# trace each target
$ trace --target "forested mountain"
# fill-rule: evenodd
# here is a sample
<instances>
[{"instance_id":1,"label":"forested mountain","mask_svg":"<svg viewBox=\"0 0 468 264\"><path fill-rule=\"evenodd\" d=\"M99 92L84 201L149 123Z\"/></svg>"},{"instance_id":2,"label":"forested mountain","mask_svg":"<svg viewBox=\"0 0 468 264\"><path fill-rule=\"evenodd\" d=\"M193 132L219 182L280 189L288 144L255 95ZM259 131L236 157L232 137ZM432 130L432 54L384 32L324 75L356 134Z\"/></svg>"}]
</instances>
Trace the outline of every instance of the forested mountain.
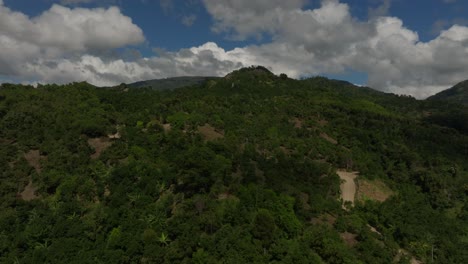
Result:
<instances>
[{"instance_id":1,"label":"forested mountain","mask_svg":"<svg viewBox=\"0 0 468 264\"><path fill-rule=\"evenodd\" d=\"M468 80L461 82L449 89L443 91L439 93L428 98L428 100L447 101L449 102L462 104L466 106L468 106Z\"/></svg>"},{"instance_id":2,"label":"forested mountain","mask_svg":"<svg viewBox=\"0 0 468 264\"><path fill-rule=\"evenodd\" d=\"M210 79L218 79L215 77L172 77L174 78L157 79L137 82L129 84L128 85L129 88L151 88L155 90L170 90L179 88L189 86L200 84Z\"/></svg>"},{"instance_id":3,"label":"forested mountain","mask_svg":"<svg viewBox=\"0 0 468 264\"><path fill-rule=\"evenodd\" d=\"M433 111L428 108L427 117L428 121L442 126L454 128L468 135L468 80L458 84L451 88L443 91L435 95L430 97L426 100L428 105L433 105L431 106L436 109Z\"/></svg>"},{"instance_id":4,"label":"forested mountain","mask_svg":"<svg viewBox=\"0 0 468 264\"><path fill-rule=\"evenodd\" d=\"M407 263L418 261L425 263L468 263L468 134L462 129L442 123L431 117L451 113L438 103L384 93L321 77L299 80L274 75L263 67L252 67L233 72L225 77L174 90L128 89L124 86L107 89L96 88L86 83L34 87L5 84L0 89L0 263L346 263ZM355 182L346 182L357 189L340 188L341 176L356 177ZM354 201L343 202L350 190Z\"/></svg>"}]
</instances>

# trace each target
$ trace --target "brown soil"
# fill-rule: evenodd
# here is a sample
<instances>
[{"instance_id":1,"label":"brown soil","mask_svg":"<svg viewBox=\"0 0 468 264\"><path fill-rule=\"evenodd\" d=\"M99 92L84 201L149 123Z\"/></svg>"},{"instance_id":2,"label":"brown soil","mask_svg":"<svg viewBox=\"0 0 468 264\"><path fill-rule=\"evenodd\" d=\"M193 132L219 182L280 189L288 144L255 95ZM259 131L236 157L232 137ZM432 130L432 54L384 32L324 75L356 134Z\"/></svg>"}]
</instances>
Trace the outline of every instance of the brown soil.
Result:
<instances>
[{"instance_id":1,"label":"brown soil","mask_svg":"<svg viewBox=\"0 0 468 264\"><path fill-rule=\"evenodd\" d=\"M356 193L356 188L355 179L357 178L358 172L349 172L342 170L338 170L337 173L342 181L342 184L340 185L341 193L343 201L343 205L345 204L344 203L349 201L353 206Z\"/></svg>"},{"instance_id":2,"label":"brown soil","mask_svg":"<svg viewBox=\"0 0 468 264\"><path fill-rule=\"evenodd\" d=\"M319 120L318 123L322 126L324 126L328 124L328 121L324 120Z\"/></svg>"},{"instance_id":3,"label":"brown soil","mask_svg":"<svg viewBox=\"0 0 468 264\"><path fill-rule=\"evenodd\" d=\"M10 145L11 144L15 144L16 142L16 140L14 139L10 139L0 138L0 144Z\"/></svg>"},{"instance_id":4,"label":"brown soil","mask_svg":"<svg viewBox=\"0 0 468 264\"><path fill-rule=\"evenodd\" d=\"M423 262L419 260L418 260L407 251L408 250L403 249L399 249L397 254L394 260L394 262L399 262L402 257L405 256L409 256L410 258L410 263L413 264L423 264Z\"/></svg>"},{"instance_id":5,"label":"brown soil","mask_svg":"<svg viewBox=\"0 0 468 264\"><path fill-rule=\"evenodd\" d=\"M336 140L325 133L323 131L321 134L320 132L320 137L321 137L327 141L335 145L338 144L337 140Z\"/></svg>"},{"instance_id":6,"label":"brown soil","mask_svg":"<svg viewBox=\"0 0 468 264\"><path fill-rule=\"evenodd\" d=\"M166 123L168 124L163 124L162 126L164 130L165 133L166 131L166 133L170 132L172 128L171 125L172 124Z\"/></svg>"},{"instance_id":7,"label":"brown soil","mask_svg":"<svg viewBox=\"0 0 468 264\"><path fill-rule=\"evenodd\" d=\"M223 131L219 131L210 125L208 124L203 125L205 126L199 126L198 129L199 133L203 136L205 140L210 141L222 138L224 138L224 133Z\"/></svg>"},{"instance_id":8,"label":"brown soil","mask_svg":"<svg viewBox=\"0 0 468 264\"><path fill-rule=\"evenodd\" d=\"M348 246L353 247L358 244L358 241L356 239L357 235L352 233L346 232L345 233L341 233L340 235L342 239Z\"/></svg>"},{"instance_id":9,"label":"brown soil","mask_svg":"<svg viewBox=\"0 0 468 264\"><path fill-rule=\"evenodd\" d=\"M279 148L281 151L282 152L286 155L291 155L293 152L294 151L290 149L285 147L286 146L280 146Z\"/></svg>"},{"instance_id":10,"label":"brown soil","mask_svg":"<svg viewBox=\"0 0 468 264\"><path fill-rule=\"evenodd\" d=\"M228 192L225 192L218 195L218 200L234 199L237 199L237 197L233 195Z\"/></svg>"},{"instance_id":11,"label":"brown soil","mask_svg":"<svg viewBox=\"0 0 468 264\"><path fill-rule=\"evenodd\" d=\"M38 150L31 150L24 154L24 157L27 161L30 166L34 167L37 173L41 173L41 160L46 159L46 156L40 155L40 151Z\"/></svg>"},{"instance_id":12,"label":"brown soil","mask_svg":"<svg viewBox=\"0 0 468 264\"><path fill-rule=\"evenodd\" d=\"M40 196L36 195L37 187L34 186L31 180L30 179L29 183L21 193L19 194L21 198L22 199L26 201L31 201L31 200L39 198L39 197Z\"/></svg>"},{"instance_id":13,"label":"brown soil","mask_svg":"<svg viewBox=\"0 0 468 264\"><path fill-rule=\"evenodd\" d=\"M303 124L303 120L296 118L294 118L290 121L293 122L295 128L302 128Z\"/></svg>"},{"instance_id":14,"label":"brown soil","mask_svg":"<svg viewBox=\"0 0 468 264\"><path fill-rule=\"evenodd\" d=\"M106 137L103 137L99 138L92 138L88 139L88 144L96 151L91 156L92 159L96 159L100 157L101 153L111 146L112 144L112 142Z\"/></svg>"},{"instance_id":15,"label":"brown soil","mask_svg":"<svg viewBox=\"0 0 468 264\"><path fill-rule=\"evenodd\" d=\"M359 179L361 180L358 180L358 186L357 199L361 201L368 199L374 200L382 202L389 198L393 193L383 182L379 180L375 180L371 181L363 179Z\"/></svg>"}]
</instances>

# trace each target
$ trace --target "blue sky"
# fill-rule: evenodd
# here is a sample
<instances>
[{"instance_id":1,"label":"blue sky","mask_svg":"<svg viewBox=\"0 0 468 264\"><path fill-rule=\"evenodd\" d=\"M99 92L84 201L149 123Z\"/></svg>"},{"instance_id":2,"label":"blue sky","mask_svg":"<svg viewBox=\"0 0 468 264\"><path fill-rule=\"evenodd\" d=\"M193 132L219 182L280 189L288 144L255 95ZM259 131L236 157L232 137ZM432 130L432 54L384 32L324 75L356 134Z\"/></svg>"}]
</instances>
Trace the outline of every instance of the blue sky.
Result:
<instances>
[{"instance_id":1,"label":"blue sky","mask_svg":"<svg viewBox=\"0 0 468 264\"><path fill-rule=\"evenodd\" d=\"M284 72L295 78L318 75L347 80L357 84L368 85L379 90L411 95L423 98L468 78L468 63L463 60L468 54L468 2L460 0L308 0L122 0L0 0L0 43L5 47L0 53L0 82L48 83L53 82L62 83L85 80L98 85L110 85L147 79L186 75L223 75L239 67L261 64L278 73Z\"/></svg>"}]
</instances>

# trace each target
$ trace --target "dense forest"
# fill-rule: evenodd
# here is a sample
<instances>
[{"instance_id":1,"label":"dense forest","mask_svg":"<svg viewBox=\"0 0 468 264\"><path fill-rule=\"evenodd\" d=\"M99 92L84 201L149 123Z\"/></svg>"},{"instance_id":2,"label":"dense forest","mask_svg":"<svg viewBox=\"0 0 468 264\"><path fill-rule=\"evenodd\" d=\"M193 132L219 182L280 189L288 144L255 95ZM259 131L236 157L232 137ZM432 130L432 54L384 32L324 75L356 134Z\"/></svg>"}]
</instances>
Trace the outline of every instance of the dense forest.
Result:
<instances>
[{"instance_id":1,"label":"dense forest","mask_svg":"<svg viewBox=\"0 0 468 264\"><path fill-rule=\"evenodd\" d=\"M412 97L387 94L322 77L294 80L283 74L276 76L261 66L237 70L223 78L208 79L199 84L172 90L126 87L98 88L86 83L31 86L3 84L0 89L0 263L8 263L331 263L468 263L468 121L468 109L458 104L416 100ZM342 202L338 171L355 172L357 189L354 203Z\"/></svg>"}]
</instances>

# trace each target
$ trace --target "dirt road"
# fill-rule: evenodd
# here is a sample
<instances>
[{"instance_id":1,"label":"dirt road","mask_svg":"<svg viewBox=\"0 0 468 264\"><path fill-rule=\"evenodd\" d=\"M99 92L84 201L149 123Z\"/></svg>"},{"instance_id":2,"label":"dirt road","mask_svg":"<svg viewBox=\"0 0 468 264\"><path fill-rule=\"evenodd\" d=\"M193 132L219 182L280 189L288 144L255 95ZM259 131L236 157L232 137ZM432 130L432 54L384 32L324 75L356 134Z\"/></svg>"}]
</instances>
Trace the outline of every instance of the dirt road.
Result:
<instances>
[{"instance_id":1,"label":"dirt road","mask_svg":"<svg viewBox=\"0 0 468 264\"><path fill-rule=\"evenodd\" d=\"M350 201L353 206L354 204L354 200L356 192L356 186L355 181L354 181L358 174L358 172L349 172L342 170L338 170L337 173L341 180L343 181L340 186L342 198L343 200L343 204L348 201Z\"/></svg>"}]
</instances>

